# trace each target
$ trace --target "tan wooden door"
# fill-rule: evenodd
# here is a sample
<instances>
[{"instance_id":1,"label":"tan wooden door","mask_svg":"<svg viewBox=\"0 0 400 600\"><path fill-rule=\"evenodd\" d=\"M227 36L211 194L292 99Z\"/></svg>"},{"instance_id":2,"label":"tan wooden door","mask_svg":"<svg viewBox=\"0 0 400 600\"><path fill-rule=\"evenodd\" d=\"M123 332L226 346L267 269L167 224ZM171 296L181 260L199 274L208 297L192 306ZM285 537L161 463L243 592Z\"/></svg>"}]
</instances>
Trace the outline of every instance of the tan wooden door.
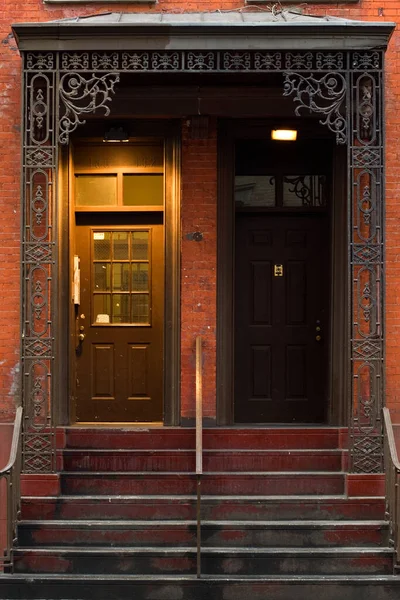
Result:
<instances>
[{"instance_id":1,"label":"tan wooden door","mask_svg":"<svg viewBox=\"0 0 400 600\"><path fill-rule=\"evenodd\" d=\"M76 231L76 250L80 260L81 279L80 288L80 303L78 311L75 336L76 340L76 422L146 422L163 421L163 318L164 296L163 225L117 226L106 226L107 216L103 215L104 226L79 225Z\"/></svg>"}]
</instances>

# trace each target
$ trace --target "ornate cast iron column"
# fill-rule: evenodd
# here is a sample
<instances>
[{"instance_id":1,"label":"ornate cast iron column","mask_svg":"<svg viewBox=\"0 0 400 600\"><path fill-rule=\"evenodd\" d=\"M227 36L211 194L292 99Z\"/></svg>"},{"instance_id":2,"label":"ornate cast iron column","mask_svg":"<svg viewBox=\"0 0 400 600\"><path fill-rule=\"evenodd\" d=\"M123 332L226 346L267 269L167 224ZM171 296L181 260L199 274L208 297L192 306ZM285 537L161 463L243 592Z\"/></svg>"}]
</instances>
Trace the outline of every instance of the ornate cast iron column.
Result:
<instances>
[{"instance_id":1,"label":"ornate cast iron column","mask_svg":"<svg viewBox=\"0 0 400 600\"><path fill-rule=\"evenodd\" d=\"M54 207L56 195L57 169L57 146L56 115L57 73L56 54L24 55L24 76L23 80L24 100L23 146L22 257L22 388L24 412L23 441L23 472L47 473L54 470L54 434L52 414L52 367L54 359L53 296L51 292L54 279L56 254L55 241L56 228Z\"/></svg>"},{"instance_id":2,"label":"ornate cast iron column","mask_svg":"<svg viewBox=\"0 0 400 600\"><path fill-rule=\"evenodd\" d=\"M23 57L24 63L23 179L22 272L22 304L23 308L22 327L22 396L24 408L23 445L23 471L27 473L47 473L55 470L55 434L53 413L57 386L53 379L57 332L54 328L54 311L57 304L57 207L58 144L68 144L69 134L84 122L83 116L103 107L105 115L109 114L108 104L119 74L99 74L75 73L78 68L85 70L86 62L77 60L77 55L60 55L56 53L28 53Z\"/></svg>"},{"instance_id":3,"label":"ornate cast iron column","mask_svg":"<svg viewBox=\"0 0 400 600\"><path fill-rule=\"evenodd\" d=\"M321 115L320 122L334 132L337 144L347 144L348 152L348 248L349 270L348 295L350 372L349 393L350 471L358 473L378 473L383 471L382 412L384 387L383 277L384 257L383 234L384 212L383 131L383 51L364 51L333 54L325 52L314 66L317 72L305 73L289 71L285 73L284 95L293 95L296 106L295 112L298 116L303 108ZM319 73L324 67L330 70L325 74Z\"/></svg>"},{"instance_id":4,"label":"ornate cast iron column","mask_svg":"<svg viewBox=\"0 0 400 600\"><path fill-rule=\"evenodd\" d=\"M24 60L23 207L23 341L22 345L24 422L24 472L51 472L54 468L54 422L52 411L55 396L52 375L56 347L53 315L57 290L55 282L57 226L55 209L59 144L68 144L70 133L83 123L85 115L103 108L103 114L109 115L109 104L120 73L150 72L156 73L205 72L283 73L285 95L294 97L296 115L305 109L320 116L320 122L329 128L338 143L348 147L348 299L350 375L349 385L350 425L350 467L353 472L375 473L382 471L382 441L381 410L383 402L383 200L384 190L383 167L383 94L382 85L383 51L343 52L193 51L139 52L95 52L27 53Z\"/></svg>"},{"instance_id":5,"label":"ornate cast iron column","mask_svg":"<svg viewBox=\"0 0 400 600\"><path fill-rule=\"evenodd\" d=\"M383 53L377 51L352 53L349 66L349 111L350 133L348 150L349 170L349 193L350 199L348 216L350 273L351 335L351 360L352 376L351 389L352 407L350 437L350 467L353 472L366 473L377 473L383 471L382 410L384 402L384 321L384 281L383 277L384 257L384 182L383 79Z\"/></svg>"}]
</instances>

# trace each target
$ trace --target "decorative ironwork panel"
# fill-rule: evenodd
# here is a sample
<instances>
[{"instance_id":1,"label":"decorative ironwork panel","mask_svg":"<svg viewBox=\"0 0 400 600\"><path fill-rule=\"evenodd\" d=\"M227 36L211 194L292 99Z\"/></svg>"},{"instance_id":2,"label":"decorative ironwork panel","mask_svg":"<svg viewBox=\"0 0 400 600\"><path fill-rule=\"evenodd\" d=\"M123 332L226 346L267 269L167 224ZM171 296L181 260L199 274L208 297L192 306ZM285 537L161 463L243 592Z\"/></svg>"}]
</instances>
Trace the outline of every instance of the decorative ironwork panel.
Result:
<instances>
[{"instance_id":1,"label":"decorative ironwork panel","mask_svg":"<svg viewBox=\"0 0 400 600\"><path fill-rule=\"evenodd\" d=\"M137 53L131 53L124 52L122 55L122 59L120 68L124 71L148 71L150 63L150 54L141 52Z\"/></svg>"},{"instance_id":2,"label":"decorative ironwork panel","mask_svg":"<svg viewBox=\"0 0 400 600\"><path fill-rule=\"evenodd\" d=\"M22 383L24 407L23 444L23 471L34 473L51 472L54 468L54 435L52 413L53 398L52 391L52 366L54 358L53 306L52 283L54 279L55 251L54 237L55 223L54 214L57 154L56 100L57 80L57 56L52 53L25 56L24 83L24 132L23 163L24 178L22 267L23 271L23 298Z\"/></svg>"},{"instance_id":3,"label":"decorative ironwork panel","mask_svg":"<svg viewBox=\"0 0 400 600\"><path fill-rule=\"evenodd\" d=\"M188 52L186 55L186 66L189 70L198 71L215 71L218 67L216 54L213 52Z\"/></svg>"},{"instance_id":4,"label":"decorative ironwork panel","mask_svg":"<svg viewBox=\"0 0 400 600\"><path fill-rule=\"evenodd\" d=\"M320 123L327 126L331 131L335 133L337 144L345 144L347 140L347 125L344 111L347 87L344 75L340 73L329 73L322 75L316 75L313 73L305 75L291 71L284 74L284 95L288 96L292 95L296 104L295 113L298 117L304 109L322 115Z\"/></svg>"},{"instance_id":5,"label":"decorative ironwork panel","mask_svg":"<svg viewBox=\"0 0 400 600\"><path fill-rule=\"evenodd\" d=\"M282 54L279 52L275 53L265 52L256 52L254 56L254 66L256 70L261 71L268 71L281 70L282 66Z\"/></svg>"},{"instance_id":6,"label":"decorative ironwork panel","mask_svg":"<svg viewBox=\"0 0 400 600\"><path fill-rule=\"evenodd\" d=\"M350 130L349 143L349 188L352 199L349 205L348 217L350 252L350 292L349 296L351 320L350 352L351 360L352 395L350 467L353 472L377 473L383 471L382 430L384 333L383 328L383 222L384 188L383 165L383 97L382 82L383 52L354 52L350 58L349 81Z\"/></svg>"},{"instance_id":7,"label":"decorative ironwork panel","mask_svg":"<svg viewBox=\"0 0 400 600\"><path fill-rule=\"evenodd\" d=\"M87 75L73 72L63 74L60 80L59 89L60 102L62 112L59 119L60 129L59 140L61 144L68 144L70 133L76 130L77 126L86 123L80 116L90 113L94 113L97 109L102 109L105 116L109 116L110 110L108 104L111 100L111 96L114 92L115 85L119 80L119 75L115 73L100 75L93 74Z\"/></svg>"},{"instance_id":8,"label":"decorative ironwork panel","mask_svg":"<svg viewBox=\"0 0 400 600\"><path fill-rule=\"evenodd\" d=\"M52 414L52 374L56 333L53 326L53 289L57 227L54 206L56 196L58 144L68 144L70 134L85 122L85 115L101 110L104 116L109 115L111 102L121 73L139 72L162 73L205 72L281 73L283 77L283 95L293 98L296 115L313 112L334 135L337 143L348 145L348 201L349 301L352 412L350 422L351 435L350 462L352 471L373 473L382 471L382 444L381 411L383 400L383 145L383 121L382 86L383 52L377 50L352 52L190 51L68 52L27 53L24 57L24 139L23 162L24 173L23 262L23 400L25 404L24 445L24 469L28 472L47 472L54 469L54 436Z\"/></svg>"},{"instance_id":9,"label":"decorative ironwork panel","mask_svg":"<svg viewBox=\"0 0 400 600\"><path fill-rule=\"evenodd\" d=\"M199 51L184 50L180 51L154 51L64 52L60 53L60 73L82 73L93 74L127 72L133 71L178 73L198 71L217 72L230 72L293 71L306 74L319 72L332 73L345 71L346 53L342 52L297 52L247 51ZM53 55L28 53L31 70L43 71L51 67L51 63L54 59ZM359 54L355 59L359 65L363 55ZM375 64L372 56L370 61Z\"/></svg>"},{"instance_id":10,"label":"decorative ironwork panel","mask_svg":"<svg viewBox=\"0 0 400 600\"><path fill-rule=\"evenodd\" d=\"M350 68L355 71L381 71L383 68L383 61L384 55L382 51L373 51L353 52L352 56L352 60Z\"/></svg>"}]
</instances>

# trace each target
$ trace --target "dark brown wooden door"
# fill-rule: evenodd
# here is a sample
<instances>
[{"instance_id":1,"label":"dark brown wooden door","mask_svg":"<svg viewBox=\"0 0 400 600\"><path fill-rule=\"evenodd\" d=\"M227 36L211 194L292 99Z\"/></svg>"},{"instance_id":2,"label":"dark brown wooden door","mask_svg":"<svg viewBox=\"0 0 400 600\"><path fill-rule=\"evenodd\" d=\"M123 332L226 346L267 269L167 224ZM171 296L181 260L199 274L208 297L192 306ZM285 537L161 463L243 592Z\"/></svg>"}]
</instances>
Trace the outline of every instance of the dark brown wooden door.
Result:
<instances>
[{"instance_id":1,"label":"dark brown wooden door","mask_svg":"<svg viewBox=\"0 0 400 600\"><path fill-rule=\"evenodd\" d=\"M80 296L75 333L76 345L76 420L80 422L142 422L161 421L163 417L163 308L164 304L163 257L163 225L139 226L94 227L86 225L77 227L76 235L81 274Z\"/></svg>"},{"instance_id":2,"label":"dark brown wooden door","mask_svg":"<svg viewBox=\"0 0 400 600\"><path fill-rule=\"evenodd\" d=\"M327 219L324 215L306 216L259 215L253 216L238 213L236 219L235 323L235 422L315 423L323 421L326 410L328 329L327 324L329 300L328 292L329 265Z\"/></svg>"}]
</instances>

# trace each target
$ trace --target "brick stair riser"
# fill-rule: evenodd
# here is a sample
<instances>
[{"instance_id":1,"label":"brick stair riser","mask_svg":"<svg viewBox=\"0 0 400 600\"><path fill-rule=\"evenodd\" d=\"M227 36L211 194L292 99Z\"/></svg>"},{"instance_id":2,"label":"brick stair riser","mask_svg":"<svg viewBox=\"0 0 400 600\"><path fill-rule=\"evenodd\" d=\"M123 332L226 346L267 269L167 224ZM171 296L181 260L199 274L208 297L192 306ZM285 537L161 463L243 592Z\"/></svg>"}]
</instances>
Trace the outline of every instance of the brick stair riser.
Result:
<instances>
[{"instance_id":1,"label":"brick stair riser","mask_svg":"<svg viewBox=\"0 0 400 600\"><path fill-rule=\"evenodd\" d=\"M369 580L353 582L349 577L346 581L331 582L325 577L316 578L311 581L297 578L293 580L251 581L218 581L205 579L186 581L180 580L169 582L162 578L158 582L144 579L138 583L128 580L106 582L100 578L87 580L77 578L65 580L58 576L56 581L47 581L31 575L24 582L15 578L13 582L3 582L0 588L0 600L19 600L23 599L36 600L66 600L112 600L187 600L241 600L250 596L252 600L307 600L317 598L328 600L396 600L400 597L400 580L396 582L388 578L372 585Z\"/></svg>"},{"instance_id":2,"label":"brick stair riser","mask_svg":"<svg viewBox=\"0 0 400 600\"><path fill-rule=\"evenodd\" d=\"M332 495L344 493L344 476L340 474L316 474L302 475L286 473L282 474L256 475L250 474L231 475L227 474L204 475L202 479L202 494L241 495L298 495L325 494ZM62 494L96 494L119 495L152 494L194 494L196 490L196 478L192 476L170 474L156 477L139 474L111 475L105 473L100 475L90 474L63 474L61 484Z\"/></svg>"},{"instance_id":3,"label":"brick stair riser","mask_svg":"<svg viewBox=\"0 0 400 600\"><path fill-rule=\"evenodd\" d=\"M161 546L187 547L196 545L196 526L187 527L167 527L132 529L116 529L111 527L99 529L83 529L78 527L64 528L41 528L33 529L28 527L25 529L22 523L19 527L19 546L39 547L98 546L108 547L119 546L135 547L146 546Z\"/></svg>"},{"instance_id":4,"label":"brick stair riser","mask_svg":"<svg viewBox=\"0 0 400 600\"><path fill-rule=\"evenodd\" d=\"M234 556L230 557L228 552L219 558L204 553L202 557L202 572L211 574L231 576L247 576L280 575L311 575L380 574L393 574L393 561L390 555L383 557L377 556L361 557L356 554L352 557L336 555L323 557L310 555L306 557L295 556L273 557L266 557L262 555L258 557L250 556L242 557Z\"/></svg>"},{"instance_id":5,"label":"brick stair riser","mask_svg":"<svg viewBox=\"0 0 400 600\"><path fill-rule=\"evenodd\" d=\"M284 429L276 428L270 429L266 428L260 429L255 428L250 430L218 428L214 429L205 429L203 433L203 449L250 449L254 450L271 449L337 449L339 445L339 435L337 430L333 429L294 428ZM150 450L165 449L185 449L192 450L196 447L195 440L195 431L191 429L184 429L174 430L165 428L145 431L112 431L88 429L66 430L66 448L99 449L146 449Z\"/></svg>"},{"instance_id":6,"label":"brick stair riser","mask_svg":"<svg viewBox=\"0 0 400 600\"><path fill-rule=\"evenodd\" d=\"M233 526L209 526L203 524L201 532L202 547L287 547L311 547L338 547L343 546L362 547L385 546L388 542L388 534L387 527L362 527L355 525L351 527L330 527L319 528L310 526L302 528L283 525L279 528L259 527L247 528L243 525ZM32 526L22 523L18 529L19 546L36 547L110 546L136 546L173 546L178 547L195 546L197 540L195 524L174 527L165 525L154 527L126 527L108 525L84 528L74 525L68 527L55 525L47 526Z\"/></svg>"},{"instance_id":7,"label":"brick stair riser","mask_svg":"<svg viewBox=\"0 0 400 600\"><path fill-rule=\"evenodd\" d=\"M280 454L276 452L266 455L261 453L223 453L213 454L206 452L203 457L203 468L205 472L230 471L340 471L342 467L342 453L335 453L317 454L310 452ZM156 471L165 472L172 471L193 472L195 468L195 452L175 453L171 452L167 453L150 452L146 454L132 453L127 453L98 452L91 454L83 452L73 452L63 451L63 463L65 471L103 471L114 472L125 471L129 472Z\"/></svg>"},{"instance_id":8,"label":"brick stair riser","mask_svg":"<svg viewBox=\"0 0 400 600\"><path fill-rule=\"evenodd\" d=\"M271 547L294 548L341 547L347 546L356 547L379 547L388 545L388 528L361 528L356 526L350 529L329 528L323 529L311 528L292 528L283 524L280 528L269 529L268 527L255 529L248 529L241 527L218 528L203 526L201 532L202 547L245 547L266 548Z\"/></svg>"},{"instance_id":9,"label":"brick stair riser","mask_svg":"<svg viewBox=\"0 0 400 600\"><path fill-rule=\"evenodd\" d=\"M55 548L51 555L18 551L15 557L15 573L68 573L101 575L105 573L110 574L130 574L153 575L162 574L169 575L175 574L185 575L196 573L196 559L194 554L183 551L181 556L160 554L129 555L88 555L78 554L65 556L57 553Z\"/></svg>"},{"instance_id":10,"label":"brick stair riser","mask_svg":"<svg viewBox=\"0 0 400 600\"><path fill-rule=\"evenodd\" d=\"M384 518L384 499L367 498L369 499L346 498L334 500L314 499L302 500L301 505L297 499L284 501L270 499L264 500L234 499L228 498L223 501L206 499L202 500L202 518L210 520L277 520L294 519L313 520L317 519L328 520L349 520L361 518L368 520L380 520ZM85 499L70 497L62 497L49 500L39 498L22 499L22 519L30 520L41 519L135 519L139 520L152 519L171 519L194 520L196 516L196 506L195 499L182 500L177 498L172 502L170 500L122 499Z\"/></svg>"},{"instance_id":11,"label":"brick stair riser","mask_svg":"<svg viewBox=\"0 0 400 600\"><path fill-rule=\"evenodd\" d=\"M384 556L350 556L338 554L320 557L310 554L305 556L293 555L244 555L237 553L230 555L229 551L221 555L209 554L203 549L202 556L202 573L207 574L232 576L295 575L376 574L390 574L393 570L392 556ZM85 554L77 552L65 555L54 550L51 555L46 554L17 551L15 558L15 572L36 573L113 574L134 574L151 575L194 574L196 570L196 561L195 552L165 553L124 554L121 550L119 554Z\"/></svg>"}]
</instances>

